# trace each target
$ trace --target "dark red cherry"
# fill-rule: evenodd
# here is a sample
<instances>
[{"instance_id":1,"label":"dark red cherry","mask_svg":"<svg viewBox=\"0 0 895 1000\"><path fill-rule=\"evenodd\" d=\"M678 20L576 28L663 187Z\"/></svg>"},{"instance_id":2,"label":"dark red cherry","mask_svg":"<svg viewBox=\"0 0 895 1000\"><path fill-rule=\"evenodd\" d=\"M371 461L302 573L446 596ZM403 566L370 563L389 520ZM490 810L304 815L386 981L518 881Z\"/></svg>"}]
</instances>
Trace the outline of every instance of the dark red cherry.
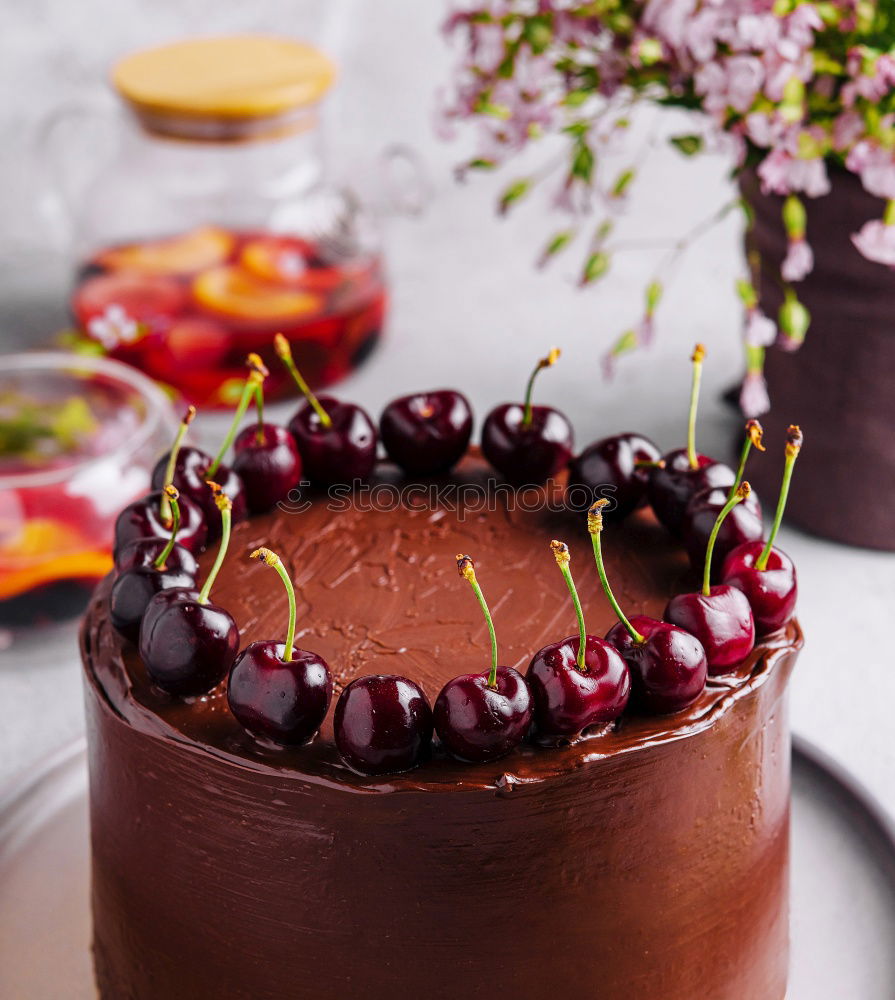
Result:
<instances>
[{"instance_id":1,"label":"dark red cherry","mask_svg":"<svg viewBox=\"0 0 895 1000\"><path fill-rule=\"evenodd\" d=\"M621 621L611 628L606 638L622 655L629 667L634 692L638 702L648 713L667 714L682 710L692 703L704 690L707 676L707 661L705 651L697 638L680 627L645 616L632 616L629 622L643 638L642 642L635 641Z\"/></svg>"},{"instance_id":2,"label":"dark red cherry","mask_svg":"<svg viewBox=\"0 0 895 1000\"><path fill-rule=\"evenodd\" d=\"M544 647L532 657L526 676L534 698L536 727L539 737L574 738L592 726L614 721L621 715L628 701L631 683L628 668L623 658L613 646L599 637L586 635L583 671L578 668L577 661L581 637L574 635Z\"/></svg>"},{"instance_id":3,"label":"dark red cherry","mask_svg":"<svg viewBox=\"0 0 895 1000\"><path fill-rule=\"evenodd\" d=\"M674 535L680 536L683 532L688 504L696 493L713 487L729 489L735 482L735 473L730 467L701 454L697 454L697 468L691 466L686 447L667 453L663 458L663 465L650 469L648 478L647 497L659 521Z\"/></svg>"},{"instance_id":4,"label":"dark red cherry","mask_svg":"<svg viewBox=\"0 0 895 1000\"><path fill-rule=\"evenodd\" d=\"M123 572L131 569L149 567L156 561L167 546L166 540L159 538L143 538L130 543L116 554L115 564L117 572ZM193 554L180 544L175 544L165 559L165 569L183 571L194 577L198 574L198 563Z\"/></svg>"},{"instance_id":5,"label":"dark red cherry","mask_svg":"<svg viewBox=\"0 0 895 1000\"><path fill-rule=\"evenodd\" d=\"M613 504L604 509L604 518L615 520L623 519L644 502L649 475L649 464L658 462L662 454L654 443L640 434L624 433L601 439L591 444L572 460L569 466L569 477L566 496L568 505L575 511L587 511L595 500L605 496Z\"/></svg>"},{"instance_id":6,"label":"dark red cherry","mask_svg":"<svg viewBox=\"0 0 895 1000\"><path fill-rule=\"evenodd\" d=\"M332 695L332 678L326 662L317 654L293 647L292 659L284 661L285 643L273 641L260 641L252 643L238 655L230 671L227 692L229 707L240 724L251 734L287 746L301 745L309 741L317 731L325 718Z\"/></svg>"},{"instance_id":7,"label":"dark red cherry","mask_svg":"<svg viewBox=\"0 0 895 1000\"><path fill-rule=\"evenodd\" d=\"M743 592L752 610L757 636L764 636L783 627L793 618L798 595L797 574L792 560L778 548L771 547L765 570L756 569L756 564L764 548L763 541L752 541L743 544L729 553L723 564L721 575L723 582L732 586Z\"/></svg>"},{"instance_id":8,"label":"dark red cherry","mask_svg":"<svg viewBox=\"0 0 895 1000\"><path fill-rule=\"evenodd\" d=\"M171 694L181 696L198 695L210 691L224 678L232 665L239 648L239 634L235 621L227 610L210 603L201 603L196 589L177 588L164 590L152 597L146 608L139 634L139 651L148 674L154 683Z\"/></svg>"},{"instance_id":9,"label":"dark red cherry","mask_svg":"<svg viewBox=\"0 0 895 1000\"><path fill-rule=\"evenodd\" d=\"M683 540L693 567L701 571L705 564L707 544L718 516L726 504L730 490L726 488L713 488L696 493L687 506L683 528ZM711 571L711 578L716 579L723 560L732 549L745 542L761 539L764 531L761 506L756 493L750 493L747 499L740 503L729 512L720 527L714 546Z\"/></svg>"},{"instance_id":10,"label":"dark red cherry","mask_svg":"<svg viewBox=\"0 0 895 1000\"><path fill-rule=\"evenodd\" d=\"M437 733L446 749L461 760L480 762L495 760L514 749L524 738L530 726L532 711L531 696L524 678L513 668L498 666L498 647L493 620L483 593L477 581L473 559L466 555L458 554L456 560L459 573L471 586L485 618L490 637L491 655L490 669L482 674L466 674L450 680L444 687L437 698L434 711L434 720Z\"/></svg>"},{"instance_id":11,"label":"dark red cherry","mask_svg":"<svg viewBox=\"0 0 895 1000\"><path fill-rule=\"evenodd\" d=\"M238 475L226 465L220 464L212 477L207 473L213 459L206 452L193 447L181 447L176 458L172 483L180 492L182 499L184 495L203 510L208 526L208 543L219 538L220 517L214 502L213 495L206 484L208 479L214 479L233 503L233 523L243 520L247 517L247 506L243 485ZM160 458L153 470L152 483L154 490L163 488L168 467L169 453Z\"/></svg>"},{"instance_id":12,"label":"dark red cherry","mask_svg":"<svg viewBox=\"0 0 895 1000\"><path fill-rule=\"evenodd\" d=\"M697 638L705 651L709 675L713 676L728 673L744 661L755 646L755 626L750 605L744 594L733 586L722 584L711 586L708 596L701 591L676 595L668 602L662 619L678 626Z\"/></svg>"},{"instance_id":13,"label":"dark red cherry","mask_svg":"<svg viewBox=\"0 0 895 1000\"><path fill-rule=\"evenodd\" d=\"M377 431L368 414L360 407L352 403L342 402L330 397L321 397L318 401L331 422L328 427L319 413L310 403L303 403L287 425L294 439L301 457L306 478L315 485L323 486L338 483L350 483L355 480L366 480L370 475L376 462Z\"/></svg>"},{"instance_id":14,"label":"dark red cherry","mask_svg":"<svg viewBox=\"0 0 895 1000\"><path fill-rule=\"evenodd\" d=\"M394 400L386 406L380 418L379 430L382 441L389 458L404 471L412 475L427 476L449 471L464 454L468 446L473 426L472 410L465 396L453 389L411 394Z\"/></svg>"},{"instance_id":15,"label":"dark red cherry","mask_svg":"<svg viewBox=\"0 0 895 1000\"><path fill-rule=\"evenodd\" d=\"M182 557L176 555L173 549L165 569L157 569L150 565L136 566L124 570L118 574L111 588L109 602L110 620L118 632L135 643L138 639L142 620L151 599L160 592L172 588L192 588L195 584L195 574L174 566L174 560L183 563L192 557L188 551L181 548Z\"/></svg>"},{"instance_id":16,"label":"dark red cherry","mask_svg":"<svg viewBox=\"0 0 895 1000\"><path fill-rule=\"evenodd\" d=\"M285 428L269 423L251 425L242 430L234 441L233 471L238 475L243 485L247 507L250 514L259 514L270 510L286 498L300 484L302 473L302 463L293 437Z\"/></svg>"},{"instance_id":17,"label":"dark red cherry","mask_svg":"<svg viewBox=\"0 0 895 1000\"><path fill-rule=\"evenodd\" d=\"M413 681L396 675L368 675L356 679L343 690L337 702L334 715L334 735L337 748L344 762L352 769L363 774L374 775L407 771L417 766L430 747L433 729L432 711L424 693Z\"/></svg>"},{"instance_id":18,"label":"dark red cherry","mask_svg":"<svg viewBox=\"0 0 895 1000\"><path fill-rule=\"evenodd\" d=\"M114 533L114 552L117 561L126 548L136 541L148 539L160 539L163 548L166 543L172 526L163 522L161 515L162 493L160 489L126 506L116 518ZM197 505L181 495L180 501L181 521L177 536L177 544L192 552L199 552L205 547L208 533L204 513ZM219 520L217 513L214 519Z\"/></svg>"},{"instance_id":19,"label":"dark red cherry","mask_svg":"<svg viewBox=\"0 0 895 1000\"><path fill-rule=\"evenodd\" d=\"M528 733L532 716L531 696L524 677L512 667L497 666L494 686L489 686L489 672L458 676L447 683L436 700L434 708L434 725L442 744L454 756L464 761L483 762L496 760L516 748Z\"/></svg>"},{"instance_id":20,"label":"dark red cherry","mask_svg":"<svg viewBox=\"0 0 895 1000\"><path fill-rule=\"evenodd\" d=\"M488 462L509 481L517 485L541 485L561 471L571 459L573 450L573 431L570 422L560 411L544 406L532 406L530 424L523 424L525 409L522 405L512 403L496 406L487 416L483 425L481 448Z\"/></svg>"}]
</instances>

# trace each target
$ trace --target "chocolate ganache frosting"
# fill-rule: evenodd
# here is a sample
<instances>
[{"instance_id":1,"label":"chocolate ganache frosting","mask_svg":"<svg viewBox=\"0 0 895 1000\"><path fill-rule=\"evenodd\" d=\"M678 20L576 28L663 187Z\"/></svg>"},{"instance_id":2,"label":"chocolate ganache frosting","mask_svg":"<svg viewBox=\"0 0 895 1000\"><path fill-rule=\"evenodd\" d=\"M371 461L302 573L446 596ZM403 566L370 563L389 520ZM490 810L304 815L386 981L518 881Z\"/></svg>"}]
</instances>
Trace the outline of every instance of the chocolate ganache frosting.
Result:
<instances>
[{"instance_id":1,"label":"chocolate ganache frosting","mask_svg":"<svg viewBox=\"0 0 895 1000\"><path fill-rule=\"evenodd\" d=\"M713 678L693 705L674 716L646 717L629 710L613 727L557 748L528 744L493 764L461 764L438 750L414 772L378 777L359 776L342 763L333 744L331 714L311 745L289 750L262 745L242 730L229 711L223 685L201 698L175 699L151 685L135 648L119 637L108 621L108 579L95 594L82 630L88 718L93 856L94 953L98 986L103 1000L334 1000L406 997L540 1000L551 992L597 1000L782 1000L786 989L788 945L789 736L784 692L802 637L796 622L764 641L733 675ZM494 614L502 663L524 670L539 647L576 632L572 606L549 549L551 537L568 542L590 634L604 634L615 620L600 590L584 522L538 492L488 492L489 473L479 458L468 457L452 479L411 487L383 466L369 489L351 498L320 498L238 524L212 600L234 614L244 644L285 634L286 598L277 576L247 556L261 544L277 550L297 585L299 645L326 658L338 690L359 675L381 672L410 676L434 700L445 680L488 667L488 633L453 559L460 550L474 556ZM692 586L684 553L645 509L604 532L608 576L625 611L660 616L669 595Z\"/></svg>"}]
</instances>

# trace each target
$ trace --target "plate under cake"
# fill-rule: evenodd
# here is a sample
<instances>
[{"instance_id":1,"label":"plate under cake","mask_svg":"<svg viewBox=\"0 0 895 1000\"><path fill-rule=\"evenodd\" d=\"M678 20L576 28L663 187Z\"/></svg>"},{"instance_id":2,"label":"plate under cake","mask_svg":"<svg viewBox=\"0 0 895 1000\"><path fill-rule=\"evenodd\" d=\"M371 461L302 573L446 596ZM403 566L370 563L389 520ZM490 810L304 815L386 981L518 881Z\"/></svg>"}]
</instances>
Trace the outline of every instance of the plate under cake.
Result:
<instances>
[{"instance_id":1,"label":"plate under cake","mask_svg":"<svg viewBox=\"0 0 895 1000\"><path fill-rule=\"evenodd\" d=\"M615 726L559 748L527 744L494 764L465 764L438 752L413 772L363 778L342 764L332 740L332 711L313 743L291 751L261 745L242 730L229 711L223 686L198 699L175 699L151 685L137 653L109 624L107 580L95 594L81 633L88 715L96 975L102 1000L329 1000L394 998L542 1000L550 994L608 1000L784 1000L788 959L789 745L785 687L802 640L797 622L762 642L735 674L713 679L695 703L676 715L649 718L628 710ZM499 489L483 504L490 475L481 460L471 455L450 479L410 489L387 465L355 501L316 499L305 509L281 510L238 524L213 596L239 623L242 643L284 635L287 601L277 574L247 556L261 544L279 552L299 591L297 645L323 655L333 671L337 691L363 673L400 673L420 683L432 702L448 678L488 667L488 633L467 587L456 575L455 553L472 554L494 613L502 663L524 670L539 647L575 632L573 608L548 546L552 537L568 542L589 632L604 635L615 619L600 590L583 516L547 507L539 490L515 497ZM603 532L607 571L625 611L660 616L670 594L694 587L685 554L646 509Z\"/></svg>"}]
</instances>

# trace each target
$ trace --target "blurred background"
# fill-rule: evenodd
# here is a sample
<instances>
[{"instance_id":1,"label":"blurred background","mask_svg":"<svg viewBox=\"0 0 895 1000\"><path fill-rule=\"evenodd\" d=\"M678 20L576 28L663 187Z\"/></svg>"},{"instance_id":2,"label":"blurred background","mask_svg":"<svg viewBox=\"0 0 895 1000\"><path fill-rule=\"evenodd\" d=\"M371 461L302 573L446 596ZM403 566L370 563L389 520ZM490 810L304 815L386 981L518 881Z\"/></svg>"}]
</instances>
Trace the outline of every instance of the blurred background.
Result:
<instances>
[{"instance_id":1,"label":"blurred background","mask_svg":"<svg viewBox=\"0 0 895 1000\"><path fill-rule=\"evenodd\" d=\"M470 151L463 141L445 143L433 128L438 89L446 86L455 57L439 33L443 5L403 0L258 1L249 7L198 0L92 0L76 5L54 0L8 6L0 46L3 142L0 146L0 346L6 352L45 344L71 321L65 308L73 273L65 216L53 193L60 177L76 193L104 155L113 134L100 122L65 133L58 164L39 151L39 123L55 109L77 99L113 111L117 101L107 82L110 65L125 52L189 35L252 31L277 32L314 41L335 59L340 77L323 107L328 175L355 188L379 216L390 283L390 311L382 344L359 371L340 384L339 392L376 412L397 393L453 385L467 392L480 416L496 401L518 396L534 360L555 343L563 349L562 361L539 383L540 398L563 408L576 428L578 445L617 431L638 429L668 449L684 439L690 351L698 339L708 346L698 440L701 452L726 456L740 419L720 398L742 376L741 311L733 285L743 270L741 218L734 212L689 250L661 305L661 328L652 348L623 358L611 382L602 377L601 357L622 330L634 323L660 248L620 254L608 279L591 290L577 291L578 262L559 258L547 272L534 269L537 253L556 226L537 197L503 219L496 218L496 197L525 164L458 183L454 168ZM895 600L892 556L838 546L784 528L779 541L800 568L800 618L809 641L792 684L793 726L849 767L895 813L894 752L887 702L895 691L887 626ZM82 730L80 680L70 634L47 629L37 642L11 642L0 656L0 703L13 707L0 730L0 780L8 778ZM684 114L647 109L632 124L646 151L629 211L618 225L633 240L675 239L731 197L730 164L721 154L685 160L659 138L687 128ZM412 150L423 199L406 198L411 183L384 179L380 154L395 145Z\"/></svg>"}]
</instances>

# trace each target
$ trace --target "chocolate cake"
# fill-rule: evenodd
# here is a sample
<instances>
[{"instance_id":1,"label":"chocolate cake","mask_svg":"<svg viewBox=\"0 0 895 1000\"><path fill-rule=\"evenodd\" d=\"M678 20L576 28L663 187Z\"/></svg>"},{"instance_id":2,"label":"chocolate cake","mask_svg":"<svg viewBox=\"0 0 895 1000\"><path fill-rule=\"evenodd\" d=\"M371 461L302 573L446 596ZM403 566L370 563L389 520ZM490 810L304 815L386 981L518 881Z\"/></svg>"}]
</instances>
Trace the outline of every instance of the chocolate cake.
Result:
<instances>
[{"instance_id":1,"label":"chocolate cake","mask_svg":"<svg viewBox=\"0 0 895 1000\"><path fill-rule=\"evenodd\" d=\"M410 772L366 778L345 766L333 744L332 709L313 743L286 750L248 736L229 711L223 683L205 696L177 699L151 684L136 649L109 625L109 579L95 593L82 630L89 737L95 967L102 1000L381 1000L401 996L438 1000L567 997L619 1000L784 1000L788 955L789 743L785 688L803 637L796 622L765 638L733 673L711 678L695 703L671 716L632 712L563 746L544 747L531 740L495 763L472 764L454 760L436 746L430 758ZM488 635L453 561L457 552L472 553L492 603L502 662L523 671L538 648L575 632L575 614L548 547L554 537L568 542L589 632L602 636L616 620L600 589L583 517L543 503L547 494L487 492L488 471L480 458L467 457L452 478L408 492L391 466L379 466L371 488L349 501L324 498L238 523L213 597L239 624L241 644L284 636L287 599L274 573L247 555L261 544L276 550L294 580L299 600L296 645L321 653L332 669L336 692L361 674L394 673L414 679L433 701L444 683L458 674L488 669ZM617 595L628 611L660 617L669 597L694 585L684 551L646 508L604 532L605 559ZM205 552L199 563L206 572L215 554Z\"/></svg>"}]
</instances>

